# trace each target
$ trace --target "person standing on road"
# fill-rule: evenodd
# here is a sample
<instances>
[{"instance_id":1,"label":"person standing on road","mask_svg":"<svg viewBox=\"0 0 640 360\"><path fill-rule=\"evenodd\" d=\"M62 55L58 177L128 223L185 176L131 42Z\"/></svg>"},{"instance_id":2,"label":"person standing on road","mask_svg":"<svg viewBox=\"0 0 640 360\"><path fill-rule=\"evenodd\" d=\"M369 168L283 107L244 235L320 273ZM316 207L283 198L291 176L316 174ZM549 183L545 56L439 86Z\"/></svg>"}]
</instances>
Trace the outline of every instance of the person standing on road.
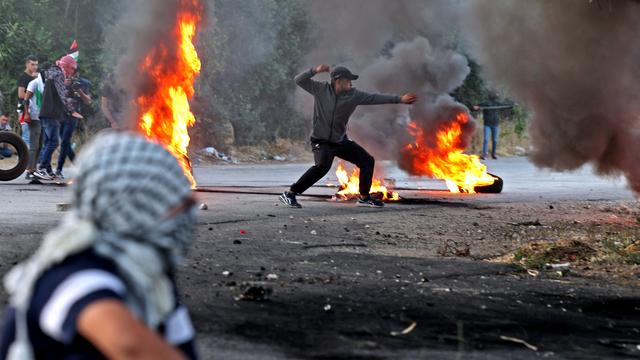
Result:
<instances>
[{"instance_id":1,"label":"person standing on road","mask_svg":"<svg viewBox=\"0 0 640 360\"><path fill-rule=\"evenodd\" d=\"M359 105L398 104L413 104L417 98L416 94L408 93L401 96L368 93L352 88L352 81L357 80L360 76L352 74L350 70L341 66L336 67L330 72L331 82L320 82L312 80L313 76L319 73L329 72L330 68L326 63L299 74L295 79L296 84L309 93L314 96L313 130L311 136L311 142L315 163L302 177L280 196L280 200L285 204L292 207L301 208L296 199L296 194L301 194L323 177L330 170L335 156L357 165L360 170L360 196L357 203L363 206L382 207L385 203L370 196L370 191L374 170L375 160L367 151L347 136L347 124L350 117Z\"/></svg>"},{"instance_id":2,"label":"person standing on road","mask_svg":"<svg viewBox=\"0 0 640 360\"><path fill-rule=\"evenodd\" d=\"M105 117L106 121L106 126L114 130L127 129L122 118L122 113L124 109L126 96L125 92L119 87L115 80L115 76L110 73L105 80L103 86L101 100L100 104L101 110Z\"/></svg>"},{"instance_id":3,"label":"person standing on road","mask_svg":"<svg viewBox=\"0 0 640 360\"><path fill-rule=\"evenodd\" d=\"M497 147L497 140L499 133L499 128L501 112L503 110L507 110L514 107L511 105L499 102L499 98L496 92L493 91L489 93L488 100L473 107L474 111L482 110L483 115L484 129L483 148L481 156L481 160L485 160L488 155L488 147L489 137L491 136L492 147L491 148L491 155L492 159L497 159L496 151Z\"/></svg>"},{"instance_id":4,"label":"person standing on road","mask_svg":"<svg viewBox=\"0 0 640 360\"><path fill-rule=\"evenodd\" d=\"M66 115L65 120L61 123L60 132L61 143L60 148L55 175L57 179L64 179L63 170L65 162L67 158L73 163L76 155L72 145L72 137L79 123L79 119L71 115ZM90 93L91 83L86 79L81 77L79 68L77 68L70 87L75 103L75 111L81 115L83 112L83 105L89 105L92 101Z\"/></svg>"},{"instance_id":5,"label":"person standing on road","mask_svg":"<svg viewBox=\"0 0 640 360\"><path fill-rule=\"evenodd\" d=\"M21 126L22 138L27 145L30 146L30 133L28 124L24 121L24 112L23 103L25 99L26 91L28 84L33 80L34 80L38 73L38 59L34 55L30 55L26 58L25 69L18 79L17 85L18 95L18 109L20 124Z\"/></svg>"},{"instance_id":6,"label":"person standing on road","mask_svg":"<svg viewBox=\"0 0 640 360\"><path fill-rule=\"evenodd\" d=\"M167 150L136 133L111 133L100 134L79 155L77 172L72 189L72 209L57 228L47 234L39 248L29 259L13 268L5 278L5 286L11 297L0 336L0 359L16 360L49 359L196 359L195 332L186 307L180 304L175 278L177 268L191 246L196 219L196 209L190 183L178 162Z\"/></svg>"},{"instance_id":7,"label":"person standing on road","mask_svg":"<svg viewBox=\"0 0 640 360\"><path fill-rule=\"evenodd\" d=\"M69 114L75 118L81 119L83 116L76 112L75 107L75 103L68 79L72 77L78 65L72 56L66 55L59 59L50 69L45 72L46 79L42 105L40 111L40 118L43 136L43 148L41 152L39 161L40 169L37 171L39 175L45 176L45 172L49 177L55 178L51 165L52 155L57 148L60 140L60 131L61 121L64 121L65 115Z\"/></svg>"},{"instance_id":8,"label":"person standing on road","mask_svg":"<svg viewBox=\"0 0 640 360\"><path fill-rule=\"evenodd\" d=\"M45 73L50 67L50 63L44 62L41 70L37 77L28 84L25 96L24 109L24 121L28 124L30 133L29 156L29 160L25 178L34 183L39 183L37 175L41 176L43 180L53 180L48 175L37 173L36 171L41 148L41 133L40 110L41 109L44 90Z\"/></svg>"}]
</instances>

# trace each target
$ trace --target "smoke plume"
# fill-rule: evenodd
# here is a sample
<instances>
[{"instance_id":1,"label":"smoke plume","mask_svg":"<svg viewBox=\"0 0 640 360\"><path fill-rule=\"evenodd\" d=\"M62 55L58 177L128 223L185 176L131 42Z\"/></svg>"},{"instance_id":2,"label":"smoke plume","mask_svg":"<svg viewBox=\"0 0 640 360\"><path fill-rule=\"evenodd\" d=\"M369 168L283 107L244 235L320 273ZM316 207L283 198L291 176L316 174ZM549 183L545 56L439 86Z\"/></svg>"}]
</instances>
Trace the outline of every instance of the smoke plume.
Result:
<instances>
[{"instance_id":1,"label":"smoke plume","mask_svg":"<svg viewBox=\"0 0 640 360\"><path fill-rule=\"evenodd\" d=\"M465 5L463 28L468 47L494 82L506 86L508 91L534 111L529 133L534 150L532 158L536 165L557 170L573 170L591 161L600 174L624 174L633 190L640 193L640 163L637 158L640 148L640 131L638 115L640 111L640 49L633 41L640 32L640 2L629 0L620 0L608 2L580 1L560 1L476 0Z\"/></svg>"},{"instance_id":2,"label":"smoke plume","mask_svg":"<svg viewBox=\"0 0 640 360\"><path fill-rule=\"evenodd\" d=\"M176 59L171 60L171 56L177 56L179 44L172 32L174 28L176 15L181 4L186 2L182 0L165 0L160 2L152 0L131 1L124 5L123 14L119 19L115 27L115 31L112 36L116 39L125 39L122 55L118 60L114 73L115 85L125 91L127 98L132 99L150 92L157 86L152 77L148 74L140 71L140 66L152 49L160 44L165 48L168 58L164 60L166 67L165 71L172 71L171 66L176 63ZM129 108L123 109L122 117L127 120L129 127L135 127L138 119L137 111L130 102L125 102ZM148 59L153 61L158 59Z\"/></svg>"},{"instance_id":3,"label":"smoke plume","mask_svg":"<svg viewBox=\"0 0 640 360\"><path fill-rule=\"evenodd\" d=\"M353 85L364 91L402 94L408 92L416 92L420 99L413 107L410 114L408 106L360 107L350 122L349 135L359 142L378 159L400 159L400 149L411 140L407 132L408 120L414 121L427 132L434 133L441 123L451 120L451 114L468 111L464 106L455 102L448 94L462 84L469 71L468 65L465 57L447 48L454 34L457 20L456 2L445 0L417 1L356 0L345 2L337 0L309 1L308 8L318 34L313 50L306 56L310 65L322 63L347 65L362 76ZM464 130L462 142L468 144L475 125L472 120ZM300 97L307 113L311 106L309 96Z\"/></svg>"},{"instance_id":4,"label":"smoke plume","mask_svg":"<svg viewBox=\"0 0 640 360\"><path fill-rule=\"evenodd\" d=\"M435 135L437 129L444 123L450 122L457 113L468 112L466 108L457 102L448 94L463 83L470 70L465 57L451 50L434 48L426 38L419 37L412 41L400 43L391 50L389 57L379 58L362 71L362 84L364 88L390 93L401 94L408 91L416 92L420 100L410 108L406 106L362 107L353 119L352 134L357 141L370 145L371 150L377 157L384 158L398 159L401 148L412 141L407 132L407 122L410 120L418 124L425 133ZM475 127L472 120L464 130L462 141L464 147L468 146ZM411 171L407 167L403 170Z\"/></svg>"}]
</instances>

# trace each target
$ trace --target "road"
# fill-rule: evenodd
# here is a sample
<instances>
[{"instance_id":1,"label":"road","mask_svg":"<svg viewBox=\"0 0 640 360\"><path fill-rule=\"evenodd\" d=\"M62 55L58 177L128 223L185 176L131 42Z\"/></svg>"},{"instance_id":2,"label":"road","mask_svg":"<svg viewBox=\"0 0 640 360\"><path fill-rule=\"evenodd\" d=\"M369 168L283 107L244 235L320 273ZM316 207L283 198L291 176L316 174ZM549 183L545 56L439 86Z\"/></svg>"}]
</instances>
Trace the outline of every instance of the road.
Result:
<instances>
[{"instance_id":1,"label":"road","mask_svg":"<svg viewBox=\"0 0 640 360\"><path fill-rule=\"evenodd\" d=\"M552 271L533 275L512 264L495 260L537 239L562 240L568 227L575 236L587 236L596 229L634 230L637 226L638 205L622 179L597 178L588 167L572 173L538 171L523 158L507 158L487 162L490 171L505 179L504 193L495 195L448 195L442 182L409 177L387 163L382 177L395 179L396 187L416 190L400 190L402 197L429 200L419 204L389 204L383 209L358 208L352 203L331 202L319 197L300 197L303 209L289 209L278 203L276 195L306 170L307 164L218 165L195 168L200 200L209 208L199 212L198 228L193 250L180 272L179 285L198 331L200 352L204 359L525 359L543 358L572 359L632 358L640 356L640 288L628 277L584 276L576 270L558 277ZM0 273L4 274L11 266L34 250L43 236L62 216L55 204L67 201L66 187L26 185L22 178L0 185L4 208L0 238ZM310 189L310 194L329 195L336 189L319 186ZM267 293L263 301L251 301L251 291L263 288ZM545 226L517 226L535 220ZM6 294L2 291L0 297L6 304Z\"/></svg>"}]
</instances>

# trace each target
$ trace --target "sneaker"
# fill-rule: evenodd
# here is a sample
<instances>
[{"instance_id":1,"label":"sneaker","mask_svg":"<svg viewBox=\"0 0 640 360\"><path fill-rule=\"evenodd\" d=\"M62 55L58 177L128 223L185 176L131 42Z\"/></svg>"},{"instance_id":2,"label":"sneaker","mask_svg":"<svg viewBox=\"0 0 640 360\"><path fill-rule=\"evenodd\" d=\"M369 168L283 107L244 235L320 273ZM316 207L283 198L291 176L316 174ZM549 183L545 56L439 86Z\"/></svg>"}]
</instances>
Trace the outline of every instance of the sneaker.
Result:
<instances>
[{"instance_id":1,"label":"sneaker","mask_svg":"<svg viewBox=\"0 0 640 360\"><path fill-rule=\"evenodd\" d=\"M384 207L384 203L378 199L374 198L369 195L370 196L360 196L357 202L358 206L366 206L380 208Z\"/></svg>"},{"instance_id":2,"label":"sneaker","mask_svg":"<svg viewBox=\"0 0 640 360\"><path fill-rule=\"evenodd\" d=\"M492 154L492 159L497 160L498 159L497 156L493 155Z\"/></svg>"},{"instance_id":3,"label":"sneaker","mask_svg":"<svg viewBox=\"0 0 640 360\"><path fill-rule=\"evenodd\" d=\"M53 176L52 178L46 171L42 170L38 170L33 173L33 176L38 179L50 181L53 180Z\"/></svg>"},{"instance_id":4,"label":"sneaker","mask_svg":"<svg viewBox=\"0 0 640 360\"><path fill-rule=\"evenodd\" d=\"M61 170L57 170L55 173L55 178L60 180L64 180L65 178Z\"/></svg>"},{"instance_id":5,"label":"sneaker","mask_svg":"<svg viewBox=\"0 0 640 360\"><path fill-rule=\"evenodd\" d=\"M279 197L280 201L286 205L292 207L297 208L301 208L302 206L297 202L296 198L296 194L290 191L287 191L283 192Z\"/></svg>"},{"instance_id":6,"label":"sneaker","mask_svg":"<svg viewBox=\"0 0 640 360\"><path fill-rule=\"evenodd\" d=\"M25 174L25 180L29 180L30 181L34 179L34 176L32 172L27 171Z\"/></svg>"},{"instance_id":7,"label":"sneaker","mask_svg":"<svg viewBox=\"0 0 640 360\"><path fill-rule=\"evenodd\" d=\"M46 171L49 177L53 180L57 180L56 172L55 174L52 170L48 170Z\"/></svg>"},{"instance_id":8,"label":"sneaker","mask_svg":"<svg viewBox=\"0 0 640 360\"><path fill-rule=\"evenodd\" d=\"M485 155L481 155L480 158L482 160L486 160L486 156Z\"/></svg>"}]
</instances>

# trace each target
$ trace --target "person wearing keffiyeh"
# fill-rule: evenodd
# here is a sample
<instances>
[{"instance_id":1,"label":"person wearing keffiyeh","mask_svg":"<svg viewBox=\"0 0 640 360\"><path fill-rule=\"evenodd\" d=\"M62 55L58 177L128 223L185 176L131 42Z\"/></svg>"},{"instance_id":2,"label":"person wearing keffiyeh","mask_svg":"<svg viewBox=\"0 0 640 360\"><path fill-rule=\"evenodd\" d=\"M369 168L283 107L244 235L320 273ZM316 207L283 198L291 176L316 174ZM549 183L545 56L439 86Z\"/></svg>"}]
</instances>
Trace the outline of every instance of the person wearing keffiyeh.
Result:
<instances>
[{"instance_id":1,"label":"person wearing keffiyeh","mask_svg":"<svg viewBox=\"0 0 640 360\"><path fill-rule=\"evenodd\" d=\"M195 218L195 203L190 190L191 186L176 159L161 146L132 133L105 133L95 138L78 157L78 168L72 189L72 209L57 228L47 234L35 254L11 270L5 278L5 286L11 298L0 340L0 359L21 360L52 358L61 359L132 358L141 359L195 359L194 331L186 308L180 304L174 278L176 267L184 257L192 241Z\"/></svg>"}]
</instances>

